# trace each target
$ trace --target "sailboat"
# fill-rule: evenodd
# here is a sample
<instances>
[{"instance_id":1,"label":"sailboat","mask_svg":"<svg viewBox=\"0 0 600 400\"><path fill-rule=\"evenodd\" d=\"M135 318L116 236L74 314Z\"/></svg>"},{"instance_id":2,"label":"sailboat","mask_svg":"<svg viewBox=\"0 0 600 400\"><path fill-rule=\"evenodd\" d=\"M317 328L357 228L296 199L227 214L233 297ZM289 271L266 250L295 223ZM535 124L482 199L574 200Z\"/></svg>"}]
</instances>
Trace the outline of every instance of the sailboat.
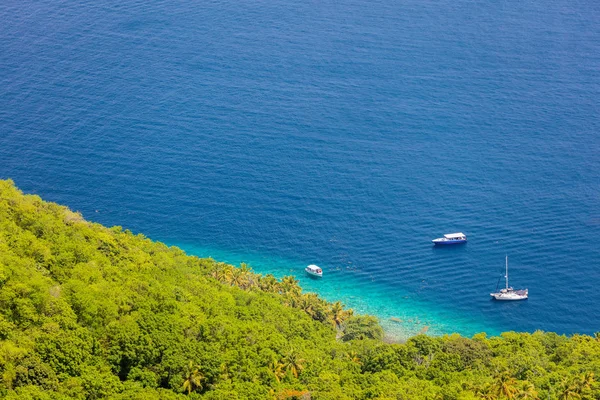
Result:
<instances>
[{"instance_id":1,"label":"sailboat","mask_svg":"<svg viewBox=\"0 0 600 400\"><path fill-rule=\"evenodd\" d=\"M509 286L508 281L508 258L506 255L506 274L505 272L506 287L496 292L489 294L496 300L510 301L519 300L523 300L528 299L528 289L522 289L516 290Z\"/></svg>"}]
</instances>

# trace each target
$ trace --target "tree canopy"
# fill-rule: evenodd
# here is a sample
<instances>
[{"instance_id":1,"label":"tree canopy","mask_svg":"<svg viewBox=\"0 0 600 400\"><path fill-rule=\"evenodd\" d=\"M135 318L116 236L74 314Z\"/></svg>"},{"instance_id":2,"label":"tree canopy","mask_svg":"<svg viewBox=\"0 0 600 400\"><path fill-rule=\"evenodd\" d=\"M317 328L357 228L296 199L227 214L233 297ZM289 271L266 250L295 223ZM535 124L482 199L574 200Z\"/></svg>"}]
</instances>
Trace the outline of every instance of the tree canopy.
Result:
<instances>
[{"instance_id":1,"label":"tree canopy","mask_svg":"<svg viewBox=\"0 0 600 400\"><path fill-rule=\"evenodd\" d=\"M418 335L401 344L383 342L381 328L374 317L356 315L339 303L329 303L311 293L304 293L293 276L279 279L254 273L248 265L236 267L210 259L201 259L119 227L109 228L84 220L80 214L35 196L22 194L10 180L0 181L0 396L12 399L430 399L600 399L600 389L595 379L600 372L600 338L583 335L566 336L543 332L527 333L508 332L490 339L483 333L470 338L453 335L438 337Z\"/></svg>"}]
</instances>

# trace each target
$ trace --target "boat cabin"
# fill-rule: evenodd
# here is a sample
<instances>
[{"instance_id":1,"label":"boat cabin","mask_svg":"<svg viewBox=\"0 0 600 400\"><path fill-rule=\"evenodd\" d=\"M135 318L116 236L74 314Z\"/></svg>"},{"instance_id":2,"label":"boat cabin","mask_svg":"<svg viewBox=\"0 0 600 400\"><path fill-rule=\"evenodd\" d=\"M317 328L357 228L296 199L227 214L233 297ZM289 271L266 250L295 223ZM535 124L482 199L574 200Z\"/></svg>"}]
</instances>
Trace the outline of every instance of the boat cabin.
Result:
<instances>
[{"instance_id":1,"label":"boat cabin","mask_svg":"<svg viewBox=\"0 0 600 400\"><path fill-rule=\"evenodd\" d=\"M445 234L444 237L449 240L466 240L466 234L465 236L462 232L458 232L458 233Z\"/></svg>"},{"instance_id":2,"label":"boat cabin","mask_svg":"<svg viewBox=\"0 0 600 400\"><path fill-rule=\"evenodd\" d=\"M444 237L435 239L432 242L437 245L455 244L466 243L467 239L465 234L461 232L459 232L455 233L445 234Z\"/></svg>"}]
</instances>

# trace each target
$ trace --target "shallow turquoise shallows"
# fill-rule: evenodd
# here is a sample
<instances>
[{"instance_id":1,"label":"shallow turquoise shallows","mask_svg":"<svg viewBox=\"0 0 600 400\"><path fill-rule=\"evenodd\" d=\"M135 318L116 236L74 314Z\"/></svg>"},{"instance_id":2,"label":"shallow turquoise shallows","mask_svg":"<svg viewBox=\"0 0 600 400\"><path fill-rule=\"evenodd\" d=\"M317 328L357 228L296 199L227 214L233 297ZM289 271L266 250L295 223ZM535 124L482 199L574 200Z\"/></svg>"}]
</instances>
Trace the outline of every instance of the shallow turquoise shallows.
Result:
<instances>
[{"instance_id":1,"label":"shallow turquoise shallows","mask_svg":"<svg viewBox=\"0 0 600 400\"><path fill-rule=\"evenodd\" d=\"M0 178L12 178L21 189L81 211L86 218L108 225L120 225L195 254L235 263L246 262L259 272L297 276L306 289L380 318L390 336L401 338L424 330L433 334L548 330L566 334L598 332L600 269L600 5L596 0L571 0L482 2L439 0L316 2L282 0L242 2L174 0L115 1L7 0L0 3ZM506 253L510 260L510 284L529 289L529 301L514 303L494 302L489 298L503 272ZM451 232L465 232L469 243L457 247L435 248L430 240ZM323 267L322 280L309 279L303 272L308 263Z\"/></svg>"}]
</instances>

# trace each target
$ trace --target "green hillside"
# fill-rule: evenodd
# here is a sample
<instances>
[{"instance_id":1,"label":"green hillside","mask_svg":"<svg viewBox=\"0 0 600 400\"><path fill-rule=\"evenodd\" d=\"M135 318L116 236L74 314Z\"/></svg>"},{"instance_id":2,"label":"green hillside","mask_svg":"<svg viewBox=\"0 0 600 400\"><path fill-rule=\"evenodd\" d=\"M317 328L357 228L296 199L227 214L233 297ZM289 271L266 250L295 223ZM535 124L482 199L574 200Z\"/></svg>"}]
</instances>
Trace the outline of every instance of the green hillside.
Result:
<instances>
[{"instance_id":1,"label":"green hillside","mask_svg":"<svg viewBox=\"0 0 600 400\"><path fill-rule=\"evenodd\" d=\"M201 259L117 227L108 228L87 221L65 207L20 192L11 181L0 181L0 396L11 399L294 399L600 399L600 389L594 378L600 371L600 338L581 335L570 337L549 333L508 333L488 339L484 333L468 339L457 335L438 337L419 335L402 344L384 344L381 329L374 317L354 315L337 303L327 303L313 294L304 294L293 277L278 279L253 273L248 266L235 267L207 259Z\"/></svg>"}]
</instances>

